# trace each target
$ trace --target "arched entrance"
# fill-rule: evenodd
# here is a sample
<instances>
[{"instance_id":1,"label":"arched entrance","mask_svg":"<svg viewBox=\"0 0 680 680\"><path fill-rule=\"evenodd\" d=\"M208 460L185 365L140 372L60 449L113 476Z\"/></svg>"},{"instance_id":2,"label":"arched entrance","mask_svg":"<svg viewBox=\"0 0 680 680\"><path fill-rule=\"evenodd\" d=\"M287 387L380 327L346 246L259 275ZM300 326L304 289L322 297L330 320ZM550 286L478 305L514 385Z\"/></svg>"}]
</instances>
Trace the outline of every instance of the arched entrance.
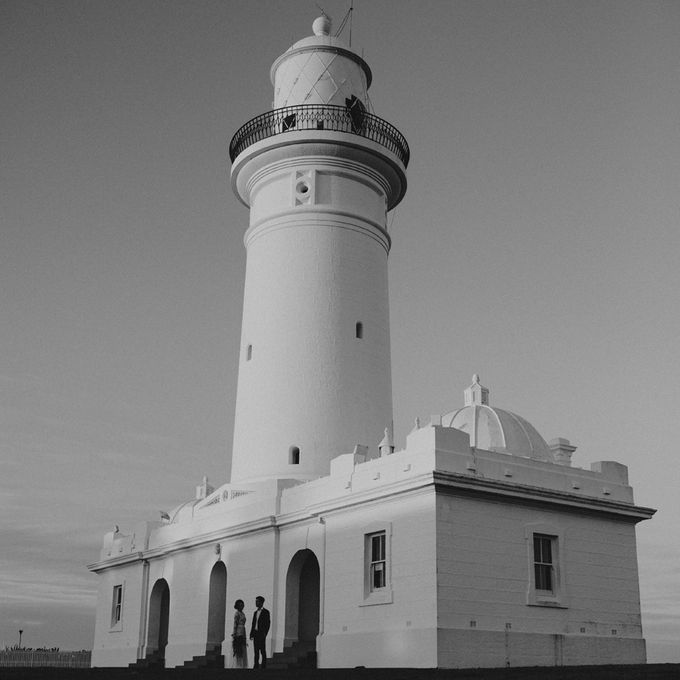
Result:
<instances>
[{"instance_id":1,"label":"arched entrance","mask_svg":"<svg viewBox=\"0 0 680 680\"><path fill-rule=\"evenodd\" d=\"M293 557L288 568L286 583L286 606L285 645L289 646L296 642L309 649L314 649L316 638L319 632L320 594L320 572L318 560L313 552L307 548L297 552Z\"/></svg>"},{"instance_id":2,"label":"arched entrance","mask_svg":"<svg viewBox=\"0 0 680 680\"><path fill-rule=\"evenodd\" d=\"M168 583L163 579L159 579L155 583L151 592L149 604L148 627L147 645L146 654L147 659L152 657L159 661L165 659L165 650L168 640L169 618L170 594Z\"/></svg>"},{"instance_id":3,"label":"arched entrance","mask_svg":"<svg viewBox=\"0 0 680 680\"><path fill-rule=\"evenodd\" d=\"M226 595L227 572L226 567L223 562L217 561L211 570L209 586L208 620L207 627L206 650L207 653L215 651L221 653L223 641L225 637Z\"/></svg>"}]
</instances>

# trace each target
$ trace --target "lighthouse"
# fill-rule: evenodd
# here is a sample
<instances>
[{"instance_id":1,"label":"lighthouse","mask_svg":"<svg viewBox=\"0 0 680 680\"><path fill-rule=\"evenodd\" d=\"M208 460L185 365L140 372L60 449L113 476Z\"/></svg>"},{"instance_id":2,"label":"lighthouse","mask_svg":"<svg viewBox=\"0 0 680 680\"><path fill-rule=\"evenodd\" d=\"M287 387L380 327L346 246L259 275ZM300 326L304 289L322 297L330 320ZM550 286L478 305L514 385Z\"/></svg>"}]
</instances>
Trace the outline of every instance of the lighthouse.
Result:
<instances>
[{"instance_id":1,"label":"lighthouse","mask_svg":"<svg viewBox=\"0 0 680 680\"><path fill-rule=\"evenodd\" d=\"M251 213L244 239L247 258L232 459L231 483L257 482L266 479L314 479L329 473L330 459L362 447L368 457L379 454L378 443L392 424L392 406L387 262L391 241L387 228L387 213L404 197L409 150L406 140L393 125L371 113L368 92L373 74L362 57L330 33L330 20L323 15L313 23L313 35L295 43L273 63L270 76L274 90L273 109L247 122L236 133L230 145L232 189Z\"/></svg>"},{"instance_id":2,"label":"lighthouse","mask_svg":"<svg viewBox=\"0 0 680 680\"><path fill-rule=\"evenodd\" d=\"M106 532L98 559L88 567L100 577L92 662L96 666L242 668L248 655L232 644L233 616L228 603L243 599L250 618L255 594L264 598L271 622L266 648L272 667L305 668L450 668L644 663L634 525L653 516L654 509L635 505L626 466L604 459L585 469L571 463L576 447L561 436L547 442L528 420L496 404L476 373L461 406L416 422L400 447L393 442L387 262L391 244L386 215L404 197L409 149L398 129L372 113L368 93L372 76L366 61L332 34L327 17L316 19L312 35L297 42L272 64L273 108L242 125L230 144L232 190L249 211L249 224L243 229L247 260L231 480L213 488L206 478L177 505L129 529Z\"/></svg>"}]
</instances>

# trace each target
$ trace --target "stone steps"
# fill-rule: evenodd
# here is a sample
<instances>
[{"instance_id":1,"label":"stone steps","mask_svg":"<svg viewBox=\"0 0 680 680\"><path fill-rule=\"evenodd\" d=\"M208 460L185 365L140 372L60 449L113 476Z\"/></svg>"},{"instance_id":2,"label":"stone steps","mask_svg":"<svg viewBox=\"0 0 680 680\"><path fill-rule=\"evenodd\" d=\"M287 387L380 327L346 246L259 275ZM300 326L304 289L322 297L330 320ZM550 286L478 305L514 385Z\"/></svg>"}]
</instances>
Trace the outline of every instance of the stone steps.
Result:
<instances>
[{"instance_id":1,"label":"stone steps","mask_svg":"<svg viewBox=\"0 0 680 680\"><path fill-rule=\"evenodd\" d=\"M225 666L225 658L222 654L221 645L219 645L214 648L206 651L205 655L198 655L193 657L191 661L185 661L183 667L188 669L195 668L207 669L207 668L223 670Z\"/></svg>"},{"instance_id":2,"label":"stone steps","mask_svg":"<svg viewBox=\"0 0 680 680\"><path fill-rule=\"evenodd\" d=\"M270 660L268 660L267 670L315 669L317 664L316 651L314 642L295 642L290 646L284 648L283 652L277 652L273 654Z\"/></svg>"}]
</instances>

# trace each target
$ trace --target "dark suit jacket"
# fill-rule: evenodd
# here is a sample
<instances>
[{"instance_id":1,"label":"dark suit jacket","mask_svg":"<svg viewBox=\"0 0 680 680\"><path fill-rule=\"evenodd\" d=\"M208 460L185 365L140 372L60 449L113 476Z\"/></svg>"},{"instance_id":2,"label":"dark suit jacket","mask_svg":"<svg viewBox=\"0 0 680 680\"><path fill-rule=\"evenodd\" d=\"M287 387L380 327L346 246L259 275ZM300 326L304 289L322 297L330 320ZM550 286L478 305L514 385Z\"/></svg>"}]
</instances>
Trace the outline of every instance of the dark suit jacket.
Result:
<instances>
[{"instance_id":1,"label":"dark suit jacket","mask_svg":"<svg viewBox=\"0 0 680 680\"><path fill-rule=\"evenodd\" d=\"M269 631L270 627L270 614L268 610L262 607L259 618L258 626L258 630L255 629L257 610L254 612L251 626L250 637L252 638L257 635L265 637Z\"/></svg>"}]
</instances>

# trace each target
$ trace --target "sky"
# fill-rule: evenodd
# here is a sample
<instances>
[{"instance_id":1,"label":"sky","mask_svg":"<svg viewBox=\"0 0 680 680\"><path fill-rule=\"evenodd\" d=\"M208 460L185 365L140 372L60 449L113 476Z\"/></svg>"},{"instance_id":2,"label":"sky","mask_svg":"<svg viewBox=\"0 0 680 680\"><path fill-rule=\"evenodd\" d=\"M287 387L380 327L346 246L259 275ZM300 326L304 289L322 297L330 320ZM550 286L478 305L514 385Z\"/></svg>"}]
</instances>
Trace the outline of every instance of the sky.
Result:
<instances>
[{"instance_id":1,"label":"sky","mask_svg":"<svg viewBox=\"0 0 680 680\"><path fill-rule=\"evenodd\" d=\"M245 262L242 239L249 217L229 188L228 140L243 123L271 108L270 64L294 41L309 35L319 7L308 0L51 0L3 0L0 4L0 451L0 647L17 643L20 628L25 646L92 647L97 579L85 566L98 560L103 535L117 523L123 531L192 497L204 474L214 486L228 482ZM490 390L490 402L527 418L548 440L560 435L578 446L572 463L588 469L593 461L616 460L628 466L637 504L658 508L657 515L637 528L643 624L650 662L680 662L679 422L680 160L680 2L651 0L355 0L351 39L374 72L370 94L375 113L402 131L412 148L407 196L387 220L393 240L389 266L395 437L400 448L415 419L457 409L474 372ZM350 0L319 1L338 27Z\"/></svg>"}]
</instances>

